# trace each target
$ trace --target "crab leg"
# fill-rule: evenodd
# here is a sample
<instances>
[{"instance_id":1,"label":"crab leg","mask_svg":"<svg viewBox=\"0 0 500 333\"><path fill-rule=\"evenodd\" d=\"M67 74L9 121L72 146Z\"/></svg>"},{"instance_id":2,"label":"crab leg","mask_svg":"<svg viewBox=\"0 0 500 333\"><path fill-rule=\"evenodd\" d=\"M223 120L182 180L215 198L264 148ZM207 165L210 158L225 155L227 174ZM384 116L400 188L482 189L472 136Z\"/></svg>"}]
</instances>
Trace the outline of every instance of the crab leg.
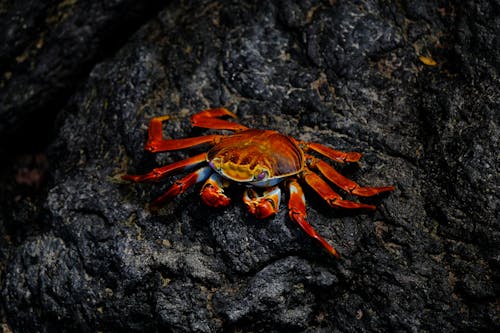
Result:
<instances>
[{"instance_id":1,"label":"crab leg","mask_svg":"<svg viewBox=\"0 0 500 333\"><path fill-rule=\"evenodd\" d=\"M359 208L366 209L375 210L377 206L365 204L342 199L342 197L330 188L328 184L321 178L316 174L309 170L303 173L302 176L306 183L324 199L330 206L335 207L340 207L350 209L355 209Z\"/></svg>"},{"instance_id":2,"label":"crab leg","mask_svg":"<svg viewBox=\"0 0 500 333\"><path fill-rule=\"evenodd\" d=\"M175 181L173 185L167 189L165 193L153 200L151 204L153 206L157 206L172 199L174 197L185 192L189 187L197 183L205 181L209 177L213 171L208 165L199 169L194 172L189 174L181 179Z\"/></svg>"},{"instance_id":3,"label":"crab leg","mask_svg":"<svg viewBox=\"0 0 500 333\"><path fill-rule=\"evenodd\" d=\"M198 127L212 129L227 130L236 131L240 131L248 129L246 126L236 123L221 119L218 119L218 117L229 116L233 118L237 118L235 114L224 108L216 108L214 109L208 109L200 112L196 114L191 117L191 122L194 127Z\"/></svg>"},{"instance_id":4,"label":"crab leg","mask_svg":"<svg viewBox=\"0 0 500 333\"><path fill-rule=\"evenodd\" d=\"M171 118L167 115L162 116L151 119L148 131L148 139L145 145L144 149L152 153L164 151L177 150L192 147L206 143L217 143L222 136L220 135L209 135L197 137L181 139L164 139L162 131L162 122Z\"/></svg>"},{"instance_id":5,"label":"crab leg","mask_svg":"<svg viewBox=\"0 0 500 333\"><path fill-rule=\"evenodd\" d=\"M127 174L122 176L122 180L123 179L135 182L158 181L164 178L169 175L179 171L186 171L191 169L197 166L206 161L206 153L201 153L201 154L161 167L153 169L152 171L146 174L142 175L129 175Z\"/></svg>"},{"instance_id":6,"label":"crab leg","mask_svg":"<svg viewBox=\"0 0 500 333\"><path fill-rule=\"evenodd\" d=\"M249 212L258 218L261 219L267 218L277 213L279 206L281 194L281 191L278 186L273 186L268 189L260 196L251 188L246 188L244 192L243 200Z\"/></svg>"},{"instance_id":7,"label":"crab leg","mask_svg":"<svg viewBox=\"0 0 500 333\"><path fill-rule=\"evenodd\" d=\"M358 184L342 175L336 170L327 163L319 159L317 159L312 156L307 156L309 161L308 166L315 169L319 170L326 178L345 191L352 194L363 197L369 197L380 193L394 190L394 186L372 187L362 187L358 185Z\"/></svg>"},{"instance_id":8,"label":"crab leg","mask_svg":"<svg viewBox=\"0 0 500 333\"><path fill-rule=\"evenodd\" d=\"M347 152L339 151L318 143L303 143L306 151L311 149L337 162L343 163L350 162L357 162L361 158L362 154L357 152Z\"/></svg>"},{"instance_id":9,"label":"crab leg","mask_svg":"<svg viewBox=\"0 0 500 333\"><path fill-rule=\"evenodd\" d=\"M202 199L206 205L214 207L221 207L229 205L231 201L229 197L224 194L223 186L223 181L220 175L216 173L213 173L204 184L200 193Z\"/></svg>"},{"instance_id":10,"label":"crab leg","mask_svg":"<svg viewBox=\"0 0 500 333\"><path fill-rule=\"evenodd\" d=\"M306 217L306 213L305 198L302 189L296 180L292 179L293 180L288 181L288 187L290 195L289 201L288 205L290 218L298 224L310 237L314 238L320 242L323 246L326 249L333 255L338 258L340 258L339 253L323 238L319 235L311 225L307 222Z\"/></svg>"}]
</instances>

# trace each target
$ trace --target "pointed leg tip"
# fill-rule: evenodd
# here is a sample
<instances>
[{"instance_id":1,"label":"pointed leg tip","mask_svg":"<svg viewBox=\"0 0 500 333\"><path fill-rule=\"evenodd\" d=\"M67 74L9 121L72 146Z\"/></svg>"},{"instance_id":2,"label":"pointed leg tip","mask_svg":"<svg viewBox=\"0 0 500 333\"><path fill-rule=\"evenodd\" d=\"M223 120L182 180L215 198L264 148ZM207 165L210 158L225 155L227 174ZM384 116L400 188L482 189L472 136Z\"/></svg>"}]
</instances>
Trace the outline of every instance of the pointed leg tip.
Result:
<instances>
[{"instance_id":1,"label":"pointed leg tip","mask_svg":"<svg viewBox=\"0 0 500 333\"><path fill-rule=\"evenodd\" d=\"M237 115L230 111L226 109L224 110L226 110L226 114L231 117L235 119L239 118L237 116Z\"/></svg>"},{"instance_id":2,"label":"pointed leg tip","mask_svg":"<svg viewBox=\"0 0 500 333\"><path fill-rule=\"evenodd\" d=\"M134 175L124 174L125 175L121 175L121 179L125 180L130 181L136 182L138 177L139 176Z\"/></svg>"},{"instance_id":3,"label":"pointed leg tip","mask_svg":"<svg viewBox=\"0 0 500 333\"><path fill-rule=\"evenodd\" d=\"M348 152L350 153L346 153L346 156L345 161L348 162L357 162L362 158L362 154L358 152Z\"/></svg>"},{"instance_id":4,"label":"pointed leg tip","mask_svg":"<svg viewBox=\"0 0 500 333\"><path fill-rule=\"evenodd\" d=\"M154 120L158 122L166 121L166 120L170 119L170 116L168 115L163 115L161 116L160 116L152 118L152 120Z\"/></svg>"},{"instance_id":5,"label":"pointed leg tip","mask_svg":"<svg viewBox=\"0 0 500 333\"><path fill-rule=\"evenodd\" d=\"M317 237L315 237L328 252L337 259L339 259L341 258L340 254L336 249L320 236L318 234Z\"/></svg>"},{"instance_id":6,"label":"pointed leg tip","mask_svg":"<svg viewBox=\"0 0 500 333\"><path fill-rule=\"evenodd\" d=\"M330 254L334 256L337 260L340 260L341 258L340 253L334 249L333 249L329 251Z\"/></svg>"},{"instance_id":7,"label":"pointed leg tip","mask_svg":"<svg viewBox=\"0 0 500 333\"><path fill-rule=\"evenodd\" d=\"M376 206L352 201L335 198L331 199L327 199L327 203L332 207L338 207L348 209L359 209L376 210Z\"/></svg>"},{"instance_id":8,"label":"pointed leg tip","mask_svg":"<svg viewBox=\"0 0 500 333\"><path fill-rule=\"evenodd\" d=\"M389 192L389 191L393 191L395 190L395 186L385 186L381 187L375 188L378 189L378 193Z\"/></svg>"},{"instance_id":9,"label":"pointed leg tip","mask_svg":"<svg viewBox=\"0 0 500 333\"><path fill-rule=\"evenodd\" d=\"M366 209L364 210L375 211L377 208L377 206L373 205L367 204L358 203L357 207L354 208Z\"/></svg>"},{"instance_id":10,"label":"pointed leg tip","mask_svg":"<svg viewBox=\"0 0 500 333\"><path fill-rule=\"evenodd\" d=\"M374 194L379 194L387 192L390 192L395 190L395 186L384 186L382 187L378 187L374 189L376 189L376 193Z\"/></svg>"},{"instance_id":11,"label":"pointed leg tip","mask_svg":"<svg viewBox=\"0 0 500 333\"><path fill-rule=\"evenodd\" d=\"M352 190L352 194L362 197L370 197L379 194L392 191L395 190L395 186L385 186L383 187L362 187L356 188Z\"/></svg>"}]
</instances>

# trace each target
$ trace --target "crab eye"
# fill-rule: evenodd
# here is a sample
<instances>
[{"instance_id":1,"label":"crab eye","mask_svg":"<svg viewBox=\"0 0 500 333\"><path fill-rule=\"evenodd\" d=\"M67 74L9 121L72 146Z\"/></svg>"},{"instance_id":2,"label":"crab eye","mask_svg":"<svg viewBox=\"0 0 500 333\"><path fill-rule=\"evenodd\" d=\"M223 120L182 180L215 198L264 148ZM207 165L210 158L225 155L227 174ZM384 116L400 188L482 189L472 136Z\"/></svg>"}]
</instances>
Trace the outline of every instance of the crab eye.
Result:
<instances>
[{"instance_id":1,"label":"crab eye","mask_svg":"<svg viewBox=\"0 0 500 333\"><path fill-rule=\"evenodd\" d=\"M264 170L260 172L255 175L255 179L258 181L260 181L265 180L268 176L269 175L268 171Z\"/></svg>"},{"instance_id":2,"label":"crab eye","mask_svg":"<svg viewBox=\"0 0 500 333\"><path fill-rule=\"evenodd\" d=\"M209 166L213 169L219 171L221 169L220 164L220 160L216 158L214 159L213 160L209 162Z\"/></svg>"}]
</instances>

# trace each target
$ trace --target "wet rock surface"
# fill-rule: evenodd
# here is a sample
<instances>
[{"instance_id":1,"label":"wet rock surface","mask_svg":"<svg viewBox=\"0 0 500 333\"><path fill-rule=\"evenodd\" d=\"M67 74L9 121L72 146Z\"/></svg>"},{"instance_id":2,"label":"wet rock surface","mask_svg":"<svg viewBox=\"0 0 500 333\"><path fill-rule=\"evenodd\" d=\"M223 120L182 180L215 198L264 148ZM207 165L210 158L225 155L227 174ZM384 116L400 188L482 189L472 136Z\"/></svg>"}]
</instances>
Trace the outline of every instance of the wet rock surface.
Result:
<instances>
[{"instance_id":1,"label":"wet rock surface","mask_svg":"<svg viewBox=\"0 0 500 333\"><path fill-rule=\"evenodd\" d=\"M139 28L115 54L90 65L92 69L58 115L58 133L48 149L48 177L35 192L20 192L8 176L2 176L0 224L0 276L2 301L0 311L3 327L16 331L153 331L190 332L239 331L245 332L312 331L316 332L403 331L497 331L500 327L498 312L500 241L498 217L499 65L499 4L493 1L472 2L457 6L447 2L401 2L396 5L372 1L274 1L266 3L227 1L172 2ZM119 178L124 173L143 173L203 150L197 149L151 155L143 150L149 118L167 113L172 116L163 133L174 138L201 135L208 131L191 128L188 117L201 109L225 105L248 127L274 129L302 140L324 143L340 150L364 152L358 165L335 165L340 172L363 185L396 185L395 192L364 201L378 205L374 213L333 210L305 186L309 222L342 253L342 260L335 260L288 218L285 194L279 214L265 222L249 216L240 200L243 189L234 185L228 191L234 202L226 209L212 209L201 204L198 185L156 211L147 204L171 184L172 179L153 184L128 184ZM2 92L11 100L21 98L19 88Z\"/></svg>"}]
</instances>

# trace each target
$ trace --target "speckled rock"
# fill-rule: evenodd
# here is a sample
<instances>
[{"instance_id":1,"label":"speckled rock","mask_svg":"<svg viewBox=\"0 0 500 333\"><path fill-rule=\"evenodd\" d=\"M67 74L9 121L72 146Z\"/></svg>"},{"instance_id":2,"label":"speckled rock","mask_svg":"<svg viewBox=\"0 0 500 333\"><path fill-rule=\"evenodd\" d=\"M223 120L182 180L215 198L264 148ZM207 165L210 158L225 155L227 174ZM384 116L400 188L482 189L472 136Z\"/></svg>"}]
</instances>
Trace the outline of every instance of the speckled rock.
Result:
<instances>
[{"instance_id":1,"label":"speckled rock","mask_svg":"<svg viewBox=\"0 0 500 333\"><path fill-rule=\"evenodd\" d=\"M471 2L457 7L450 3L404 1L396 4L373 1L291 1L251 2L205 1L172 2L145 25L113 56L95 65L85 82L59 115L59 133L48 151L52 177L39 209L43 228L6 252L1 291L6 325L14 331L149 331L194 332L235 331L248 332L495 331L500 328L498 313L500 229L498 222L498 153L499 139L498 36L499 20L487 10L499 12L496 2ZM194 154L198 149L152 155L143 150L149 118L167 113L173 118L165 125L165 134L175 138L205 134L204 130L191 128L188 117L203 108L224 106L234 111L242 123L250 127L275 129L303 140L325 143L338 149L364 152L362 161L355 165L335 165L343 174L364 185L396 185L395 192L364 201L378 205L374 213L332 210L311 190L305 189L310 223L343 254L340 261L335 260L288 218L285 204L274 218L262 221L249 216L240 200L243 189L234 185L228 191L234 202L225 209L212 209L201 204L198 186L156 211L147 204L165 190L174 178L154 184L128 184L119 178L124 173L143 173Z\"/></svg>"},{"instance_id":2,"label":"speckled rock","mask_svg":"<svg viewBox=\"0 0 500 333\"><path fill-rule=\"evenodd\" d=\"M0 98L0 152L13 147L3 144L14 140L26 146L36 146L38 142L29 141L37 136L39 141L46 142L45 136L52 130L53 122L57 112L74 92L94 65L112 52L145 21L154 15L163 3L156 0L146 3L127 0L97 1L59 1L5 0L0 3ZM33 136L25 134L33 131Z\"/></svg>"}]
</instances>

